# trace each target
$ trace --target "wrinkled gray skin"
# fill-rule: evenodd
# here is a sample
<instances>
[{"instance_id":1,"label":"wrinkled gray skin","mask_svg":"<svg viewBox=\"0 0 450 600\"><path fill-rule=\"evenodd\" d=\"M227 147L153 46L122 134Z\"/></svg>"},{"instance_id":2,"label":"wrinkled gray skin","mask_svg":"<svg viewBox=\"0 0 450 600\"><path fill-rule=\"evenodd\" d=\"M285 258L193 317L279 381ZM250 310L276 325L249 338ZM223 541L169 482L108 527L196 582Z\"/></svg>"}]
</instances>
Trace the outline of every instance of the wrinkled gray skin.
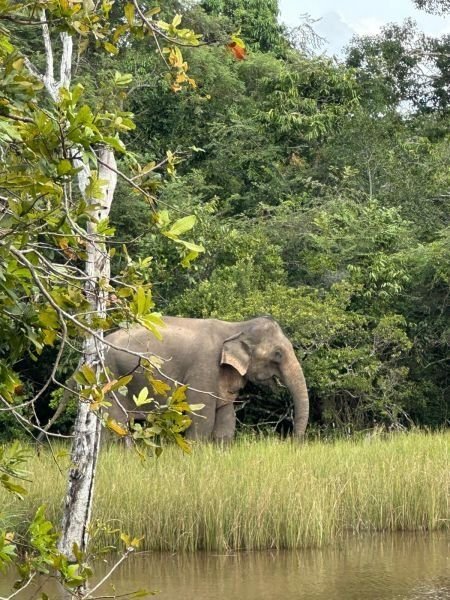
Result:
<instances>
[{"instance_id":1,"label":"wrinkled gray skin","mask_svg":"<svg viewBox=\"0 0 450 600\"><path fill-rule=\"evenodd\" d=\"M270 384L276 376L290 390L294 403L294 434L300 437L304 434L308 420L309 406L307 390L302 370L291 344L275 321L267 317L261 317L243 322L228 322L212 319L196 319L165 317L166 327L161 329L163 340L159 341L144 327L134 327L128 330L118 330L105 338L115 346L141 353L153 353L167 360L160 369L170 378L211 395L190 389L187 394L189 404L205 404L200 413L205 419L195 415L185 437L192 439L214 439L218 441L230 441L234 436L236 420L233 402L247 381L262 384ZM108 411L110 416L123 424L128 420L124 410L137 411L132 397L147 385L142 367L137 367L139 358L110 347L107 352L106 363L117 378L136 369L127 397L118 396L122 408L111 398L113 405ZM146 415L133 413L135 420Z\"/></svg>"}]
</instances>

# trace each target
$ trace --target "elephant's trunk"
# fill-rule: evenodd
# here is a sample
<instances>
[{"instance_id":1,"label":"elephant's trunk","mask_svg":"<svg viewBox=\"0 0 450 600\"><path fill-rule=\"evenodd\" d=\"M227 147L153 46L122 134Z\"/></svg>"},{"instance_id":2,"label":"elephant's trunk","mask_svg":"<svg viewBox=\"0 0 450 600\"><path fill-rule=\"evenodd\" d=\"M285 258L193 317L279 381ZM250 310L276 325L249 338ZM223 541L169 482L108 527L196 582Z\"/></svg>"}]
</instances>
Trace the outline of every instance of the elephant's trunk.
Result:
<instances>
[{"instance_id":1,"label":"elephant's trunk","mask_svg":"<svg viewBox=\"0 0 450 600\"><path fill-rule=\"evenodd\" d=\"M309 414L309 402L308 393L305 380L301 366L297 360L292 350L292 356L288 362L282 370L282 376L283 382L288 388L293 397L294 407L294 435L300 437L304 435L307 425Z\"/></svg>"}]
</instances>

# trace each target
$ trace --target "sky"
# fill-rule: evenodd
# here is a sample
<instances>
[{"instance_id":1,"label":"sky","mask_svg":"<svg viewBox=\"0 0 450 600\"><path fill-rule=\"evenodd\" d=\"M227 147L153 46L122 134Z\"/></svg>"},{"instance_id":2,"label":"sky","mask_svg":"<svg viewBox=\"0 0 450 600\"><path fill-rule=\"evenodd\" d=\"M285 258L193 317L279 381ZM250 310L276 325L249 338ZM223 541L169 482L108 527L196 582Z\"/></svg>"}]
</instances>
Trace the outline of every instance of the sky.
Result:
<instances>
[{"instance_id":1,"label":"sky","mask_svg":"<svg viewBox=\"0 0 450 600\"><path fill-rule=\"evenodd\" d=\"M383 25L394 22L401 23L406 18L411 17L417 22L419 29L430 35L441 35L445 33L450 33L450 17L431 15L415 9L412 0L279 0L280 16L282 22L292 27L301 23L301 15L308 14L315 19L321 19L314 26L315 31L328 41L321 49L330 54L340 54L343 48L355 34L364 35L370 35L378 33Z\"/></svg>"}]
</instances>

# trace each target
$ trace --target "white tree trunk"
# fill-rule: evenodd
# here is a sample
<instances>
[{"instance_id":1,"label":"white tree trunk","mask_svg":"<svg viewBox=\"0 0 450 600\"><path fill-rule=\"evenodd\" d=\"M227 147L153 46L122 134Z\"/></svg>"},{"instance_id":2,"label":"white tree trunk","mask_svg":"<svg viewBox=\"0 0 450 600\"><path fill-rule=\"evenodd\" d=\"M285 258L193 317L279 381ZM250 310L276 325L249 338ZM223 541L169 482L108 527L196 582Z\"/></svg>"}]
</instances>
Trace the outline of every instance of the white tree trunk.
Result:
<instances>
[{"instance_id":1,"label":"white tree trunk","mask_svg":"<svg viewBox=\"0 0 450 600\"><path fill-rule=\"evenodd\" d=\"M95 412L91 410L89 402L80 402L74 430L68 488L64 508L61 537L59 543L59 550L73 560L73 544L76 543L83 552L88 544L88 530L92 509L96 468L100 445L101 423ZM87 248L86 274L90 277L86 287L86 295L97 317L106 315L107 292L99 288L99 282L108 283L110 274L110 265L109 256L102 236L97 235L95 223L91 221L88 225L89 242ZM102 148L99 152L100 161L111 168L101 166L99 170L99 178L105 182L103 186L103 199L94 201L102 206L94 212L96 219L105 219L109 214L117 179L114 152L108 148ZM89 364L100 375L104 358L104 346L95 336L88 336L84 342L83 355L83 362ZM102 337L102 331L98 330L95 335Z\"/></svg>"},{"instance_id":2,"label":"white tree trunk","mask_svg":"<svg viewBox=\"0 0 450 600\"><path fill-rule=\"evenodd\" d=\"M100 444L101 425L98 416L90 408L89 402L80 402L74 430L74 437L71 454L71 466L63 515L61 537L59 543L59 550L72 560L74 559L73 548L75 543L81 551L85 551L88 541L88 530L92 509L96 468ZM99 283L108 284L110 275L110 263L103 236L98 236L94 219L87 226L88 243L87 249L86 274L89 278L85 288L86 295L90 303L92 312L98 317L106 314L107 292L100 288ZM60 36L62 47L58 82L54 79L54 59L50 31L46 22L46 12L42 10L41 15L43 39L46 57L46 72L41 76L31 62L27 60L28 69L42 80L53 102L58 102L60 87L70 87L73 47L72 36L64 32ZM101 207L92 215L99 220L106 218L109 214L117 181L116 164L113 150L104 147L99 150L99 157L103 164L99 169L99 179L104 181L102 199L93 201L92 205L100 203ZM97 337L89 336L84 340L82 363L90 364L99 377L104 361L104 346L98 338L102 338L102 331L95 331ZM84 195L90 172L89 165L83 164L78 179L80 191Z\"/></svg>"}]
</instances>

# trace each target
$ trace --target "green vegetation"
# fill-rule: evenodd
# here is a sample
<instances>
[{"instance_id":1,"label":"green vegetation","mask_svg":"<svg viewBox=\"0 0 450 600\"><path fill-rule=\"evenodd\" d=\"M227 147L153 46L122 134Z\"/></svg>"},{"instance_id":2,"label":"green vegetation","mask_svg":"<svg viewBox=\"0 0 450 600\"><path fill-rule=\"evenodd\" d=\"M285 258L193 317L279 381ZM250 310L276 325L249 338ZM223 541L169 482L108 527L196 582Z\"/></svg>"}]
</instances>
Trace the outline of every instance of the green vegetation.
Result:
<instances>
[{"instance_id":1,"label":"green vegetation","mask_svg":"<svg viewBox=\"0 0 450 600\"><path fill-rule=\"evenodd\" d=\"M303 365L311 398L310 428L319 432L393 431L422 426L437 430L449 424L449 225L450 37L428 38L408 23L386 27L379 36L356 39L341 62L314 55L308 42L317 42L309 27L290 32L277 22L278 1L167 0L161 10L151 1L86 3L45 0L37 4L0 0L0 331L0 440L30 439L60 403L63 386L78 365L79 403L75 399L51 433L63 436L75 430L69 502L84 485L91 502L101 418L120 437L129 433L107 416L108 392L126 387L130 376L119 379L102 369L102 334L127 322L141 322L156 336L161 314L238 320L262 314L274 315L294 343ZM290 547L324 543L349 531L447 528L447 435L411 434L382 441L370 436L359 441L293 446L277 441L243 442L224 451L201 445L191 457L178 456L171 447L162 461L144 465L115 448L104 454L96 510L101 521L117 517L123 531L144 526L147 548ZM34 484L27 486L21 446L0 455L1 519L29 524L30 551L24 585L50 562L74 588L84 584L85 505L76 513L66 506L63 532L72 515L82 514L79 543L56 546L57 536L39 505L48 496L49 518L59 519L65 474L59 492L47 450L31 462ZM239 424L244 431L255 427L290 432L292 411L285 390L265 392L254 386L238 407ZM148 428L150 449L155 450L162 430L186 448L181 432L189 422L178 412L167 428ZM0 532L0 563L15 562L17 545L12 530ZM449 12L449 0L415 0L416 5L432 12ZM60 80L53 69L54 59L63 61ZM71 552L79 562L68 567ZM30 489L21 505L12 496L23 496Z\"/></svg>"},{"instance_id":2,"label":"green vegetation","mask_svg":"<svg viewBox=\"0 0 450 600\"><path fill-rule=\"evenodd\" d=\"M337 540L349 533L384 531L421 531L448 530L450 526L448 487L450 483L450 433L430 434L414 433L363 436L358 440L314 441L299 445L273 438L261 439L243 438L226 449L204 444L198 445L192 455L182 455L175 447L167 449L159 459L141 462L134 453L113 446L103 451L99 464L94 519L115 528L143 537L142 548L152 550L192 551L201 549L223 551L235 549L294 548L323 545ZM44 451L29 462L33 482L29 495L20 505L0 491L0 505L4 506L3 518L19 522L33 514L37 506L43 503L47 504L47 514L54 522L59 519L66 475L55 475L54 460L50 452Z\"/></svg>"},{"instance_id":3,"label":"green vegetation","mask_svg":"<svg viewBox=\"0 0 450 600\"><path fill-rule=\"evenodd\" d=\"M119 299L102 324L108 329L119 323L126 292L118 282L130 277L135 287L151 288L155 310L172 315L242 319L262 314L273 314L299 349L311 397L313 423L323 428L362 428L376 425L441 427L449 421L448 369L449 321L449 142L450 106L448 90L449 38L426 38L409 24L387 27L379 36L356 39L341 64L308 52L307 37L287 32L276 22L277 2L241 2L204 1L192 7L173 1L165 3L160 17L170 21L176 11L183 15L182 24L201 34L208 45L182 49L197 87L186 85L176 93L162 59L139 37L121 46L118 55L106 55L93 42L84 49L72 83L84 85L83 101L98 115L117 109L119 116L134 114L134 129L116 131L126 142L130 155L117 154L119 169L146 193L140 196L121 178L112 208L108 240L114 249L112 293ZM50 375L61 339L45 309L45 299L32 286L33 306L20 295L29 288L27 272L12 265L6 270L8 292L0 290L6 308L0 319L5 334L0 343L0 375L7 393L19 404L37 394ZM267 421L289 431L288 396L281 390L276 398L259 389L250 393L261 400L239 411L239 419L247 428ZM44 424L60 399L52 382L35 403L36 415ZM188 215L196 215L196 224L187 240L170 240L170 228ZM76 264L77 248L43 249L43 259ZM15 419L5 411L0 414L0 438L13 440L20 432ZM65 381L78 362L67 346L57 368L57 381ZM239 56L227 49L230 35L240 30L247 47ZM56 429L66 434L74 417L66 412ZM21 34L18 44L34 52L36 40ZM417 2L421 7L446 10L445 2ZM170 155L166 178L153 169ZM63 305L69 310L82 298L74 292ZM24 217L23 228L30 227L29 218L46 219L44 211ZM18 413L34 422L32 407L26 404ZM424 56L434 75L432 79L422 76ZM149 204L156 205L159 218L149 213ZM4 244L4 260L8 263L9 245ZM40 330L42 317L47 325L46 334ZM73 213L82 225L86 215ZM195 262L190 259L204 248Z\"/></svg>"}]
</instances>

